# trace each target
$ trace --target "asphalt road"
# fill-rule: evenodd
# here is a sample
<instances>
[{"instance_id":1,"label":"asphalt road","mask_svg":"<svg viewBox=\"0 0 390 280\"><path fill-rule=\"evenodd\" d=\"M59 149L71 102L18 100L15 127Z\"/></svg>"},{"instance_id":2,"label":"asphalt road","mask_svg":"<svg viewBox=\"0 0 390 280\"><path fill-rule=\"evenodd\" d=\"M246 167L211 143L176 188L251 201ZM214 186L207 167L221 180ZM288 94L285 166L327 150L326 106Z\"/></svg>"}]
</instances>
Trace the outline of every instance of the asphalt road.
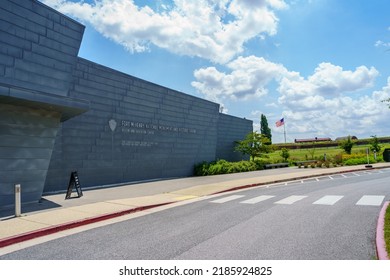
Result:
<instances>
[{"instance_id":1,"label":"asphalt road","mask_svg":"<svg viewBox=\"0 0 390 280\"><path fill-rule=\"evenodd\" d=\"M205 200L171 208L166 210L61 238L1 256L0 259L94 259L140 259L267 259L271 260L328 259L370 260L375 258L375 234L377 219L383 202L390 199L390 169L376 171L349 173L305 180L288 184L272 185L267 188L257 188L211 197Z\"/></svg>"}]
</instances>

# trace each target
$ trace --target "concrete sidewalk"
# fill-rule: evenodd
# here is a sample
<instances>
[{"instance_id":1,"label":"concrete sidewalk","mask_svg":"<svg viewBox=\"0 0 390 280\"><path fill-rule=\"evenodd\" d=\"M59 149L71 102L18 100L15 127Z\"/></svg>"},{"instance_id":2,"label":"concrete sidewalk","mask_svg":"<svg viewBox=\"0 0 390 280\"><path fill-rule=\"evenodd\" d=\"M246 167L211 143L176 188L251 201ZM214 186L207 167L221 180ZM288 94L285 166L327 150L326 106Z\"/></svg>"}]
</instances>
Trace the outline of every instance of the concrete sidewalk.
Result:
<instances>
[{"instance_id":1,"label":"concrete sidewalk","mask_svg":"<svg viewBox=\"0 0 390 280\"><path fill-rule=\"evenodd\" d=\"M363 170L368 170L364 165L356 166L329 168L286 168L243 173L210 176L206 177L195 177L138 183L115 187L109 187L87 190L83 190L84 195L79 198L65 200L65 193L45 196L40 203L23 206L21 217L14 217L11 209L0 210L0 248L20 242L47 235L53 233L117 217L155 207L227 191L264 185L265 186L275 183L333 174ZM373 169L390 168L390 163L373 164ZM82 186L82 177L80 180Z\"/></svg>"}]
</instances>

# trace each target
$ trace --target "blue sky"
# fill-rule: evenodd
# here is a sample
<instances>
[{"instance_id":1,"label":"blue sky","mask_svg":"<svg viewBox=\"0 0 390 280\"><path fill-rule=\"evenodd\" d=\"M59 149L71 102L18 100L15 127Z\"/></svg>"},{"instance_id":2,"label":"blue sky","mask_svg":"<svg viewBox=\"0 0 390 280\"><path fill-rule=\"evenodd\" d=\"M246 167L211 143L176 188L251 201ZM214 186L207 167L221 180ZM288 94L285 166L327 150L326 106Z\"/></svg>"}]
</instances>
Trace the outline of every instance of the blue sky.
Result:
<instances>
[{"instance_id":1,"label":"blue sky","mask_svg":"<svg viewBox=\"0 0 390 280\"><path fill-rule=\"evenodd\" d=\"M41 0L46 4L83 23L86 28L79 56L140 78L192 95L220 103L225 113L254 120L254 131L259 129L260 114L265 114L272 131L274 143L284 142L283 127L276 128L275 122L284 116L288 143L297 138L328 137L334 138L347 135L355 135L359 138L376 136L390 136L390 109L380 101L390 97L390 1L386 0L208 0L97 0L93 1L63 0Z\"/></svg>"}]
</instances>

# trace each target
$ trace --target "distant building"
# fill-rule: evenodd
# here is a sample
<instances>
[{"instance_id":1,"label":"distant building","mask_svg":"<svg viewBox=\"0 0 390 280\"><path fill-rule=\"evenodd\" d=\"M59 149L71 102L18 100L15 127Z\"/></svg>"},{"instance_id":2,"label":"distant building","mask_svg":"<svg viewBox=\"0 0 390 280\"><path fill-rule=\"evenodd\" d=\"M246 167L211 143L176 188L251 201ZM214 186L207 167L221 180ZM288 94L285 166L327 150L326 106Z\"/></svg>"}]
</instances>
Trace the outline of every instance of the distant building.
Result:
<instances>
[{"instance_id":1,"label":"distant building","mask_svg":"<svg viewBox=\"0 0 390 280\"><path fill-rule=\"evenodd\" d=\"M339 137L335 139L335 141L339 141L346 140L349 138L347 137L351 137L351 140L357 140L359 139L355 136L345 136L343 137Z\"/></svg>"},{"instance_id":2,"label":"distant building","mask_svg":"<svg viewBox=\"0 0 390 280\"><path fill-rule=\"evenodd\" d=\"M317 142L321 142L332 141L331 138L328 137L324 138L314 137L316 138L300 139L295 139L294 142L297 143L304 143Z\"/></svg>"}]
</instances>

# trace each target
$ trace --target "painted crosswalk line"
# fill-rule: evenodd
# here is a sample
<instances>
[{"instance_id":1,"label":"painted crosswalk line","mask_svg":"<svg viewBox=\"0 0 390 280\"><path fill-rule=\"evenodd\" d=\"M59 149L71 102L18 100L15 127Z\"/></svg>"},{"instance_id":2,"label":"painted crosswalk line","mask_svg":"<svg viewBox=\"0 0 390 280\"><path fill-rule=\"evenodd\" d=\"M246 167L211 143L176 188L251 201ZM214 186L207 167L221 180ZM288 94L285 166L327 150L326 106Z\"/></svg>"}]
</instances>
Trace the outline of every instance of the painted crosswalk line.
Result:
<instances>
[{"instance_id":1,"label":"painted crosswalk line","mask_svg":"<svg viewBox=\"0 0 390 280\"><path fill-rule=\"evenodd\" d=\"M262 195L254 197L248 197L245 195L231 195L217 199L209 202L220 204L227 202L241 199L245 198L247 199L239 202L239 203L244 204L256 204L273 198L277 198L277 196L271 195ZM363 195L354 205L375 206L380 206L385 199L385 195ZM325 205L332 206L334 205L345 197L344 195L325 195L311 204L316 205ZM274 202L274 204L291 205L295 203L308 197L303 195L291 195Z\"/></svg>"},{"instance_id":2,"label":"painted crosswalk line","mask_svg":"<svg viewBox=\"0 0 390 280\"><path fill-rule=\"evenodd\" d=\"M219 199L212 201L210 202L215 203L223 203L234 200L244 197L246 196L242 195L233 195L231 196L230 196Z\"/></svg>"},{"instance_id":3,"label":"painted crosswalk line","mask_svg":"<svg viewBox=\"0 0 390 280\"><path fill-rule=\"evenodd\" d=\"M314 202L313 204L320 205L333 205L345 196L329 195L327 195Z\"/></svg>"},{"instance_id":4,"label":"painted crosswalk line","mask_svg":"<svg viewBox=\"0 0 390 280\"><path fill-rule=\"evenodd\" d=\"M251 199L246 200L239 203L250 204L255 204L272 198L276 196L264 195L260 195L262 196L255 197Z\"/></svg>"},{"instance_id":5,"label":"painted crosswalk line","mask_svg":"<svg viewBox=\"0 0 390 280\"><path fill-rule=\"evenodd\" d=\"M284 199L280 200L274 203L277 204L286 204L290 205L307 197L308 196L301 196L294 195L290 196Z\"/></svg>"},{"instance_id":6,"label":"painted crosswalk line","mask_svg":"<svg viewBox=\"0 0 390 280\"><path fill-rule=\"evenodd\" d=\"M380 206L382 203L385 197L385 196L368 195L364 195L356 204L356 205L373 206Z\"/></svg>"}]
</instances>

